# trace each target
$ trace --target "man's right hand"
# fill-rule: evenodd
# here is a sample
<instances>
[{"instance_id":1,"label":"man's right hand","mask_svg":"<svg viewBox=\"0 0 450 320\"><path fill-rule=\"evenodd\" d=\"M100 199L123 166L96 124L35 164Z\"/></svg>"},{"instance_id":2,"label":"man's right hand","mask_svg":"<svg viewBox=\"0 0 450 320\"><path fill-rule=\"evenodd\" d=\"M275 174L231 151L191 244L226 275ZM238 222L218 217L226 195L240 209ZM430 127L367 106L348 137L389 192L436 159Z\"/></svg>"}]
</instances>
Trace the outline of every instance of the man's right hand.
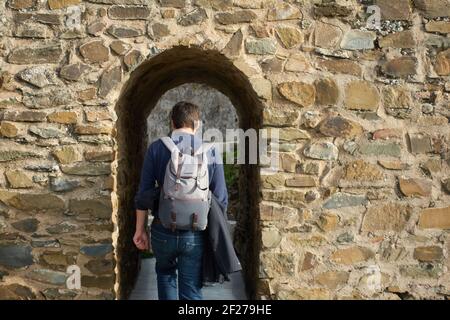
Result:
<instances>
[{"instance_id":1,"label":"man's right hand","mask_svg":"<svg viewBox=\"0 0 450 320\"><path fill-rule=\"evenodd\" d=\"M136 230L133 240L137 248L141 250L148 250L149 248L149 240L147 232L144 230Z\"/></svg>"}]
</instances>

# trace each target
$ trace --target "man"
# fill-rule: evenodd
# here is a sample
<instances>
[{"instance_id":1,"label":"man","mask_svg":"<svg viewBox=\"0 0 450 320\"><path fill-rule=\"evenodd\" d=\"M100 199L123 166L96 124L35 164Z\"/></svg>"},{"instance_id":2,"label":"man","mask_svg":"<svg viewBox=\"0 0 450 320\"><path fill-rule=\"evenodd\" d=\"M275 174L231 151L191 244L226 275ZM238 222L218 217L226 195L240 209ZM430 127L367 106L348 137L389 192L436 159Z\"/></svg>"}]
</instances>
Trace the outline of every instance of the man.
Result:
<instances>
[{"instance_id":1,"label":"man","mask_svg":"<svg viewBox=\"0 0 450 320\"><path fill-rule=\"evenodd\" d=\"M146 153L143 165L138 193L135 197L136 215L136 230L133 240L138 249L145 250L151 247L156 259L156 265L158 296L160 300L199 300L203 299L201 290L202 286L202 257L205 245L205 231L177 230L173 231L164 227L158 217L158 209L152 209L154 219L151 226L150 237L150 244L144 223L146 219L147 211L150 206L145 204L145 195L155 194L154 198L159 199L157 186L163 186L165 170L171 156L170 152L159 138L151 144ZM201 139L194 135L200 124L200 113L199 106L183 101L176 104L171 111L172 139L182 153L190 154L201 146ZM208 159L209 189L225 209L227 206L228 200L221 155L212 147L207 153ZM179 291L177 296L177 270Z\"/></svg>"}]
</instances>

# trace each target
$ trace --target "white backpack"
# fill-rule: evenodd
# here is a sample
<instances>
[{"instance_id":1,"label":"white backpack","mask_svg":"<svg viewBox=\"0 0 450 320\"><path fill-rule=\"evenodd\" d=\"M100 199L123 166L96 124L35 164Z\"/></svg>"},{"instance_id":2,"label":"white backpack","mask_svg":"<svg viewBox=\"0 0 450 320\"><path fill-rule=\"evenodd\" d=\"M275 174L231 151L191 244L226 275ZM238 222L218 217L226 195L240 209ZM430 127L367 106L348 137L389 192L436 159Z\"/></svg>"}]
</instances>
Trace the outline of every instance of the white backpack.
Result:
<instances>
[{"instance_id":1,"label":"white backpack","mask_svg":"<svg viewBox=\"0 0 450 320\"><path fill-rule=\"evenodd\" d=\"M171 158L166 167L164 181L161 191L160 197L158 214L162 224L173 231L176 229L187 230L205 230L208 220L208 214L211 202L211 193L209 189L208 160L207 153L213 144L203 144L193 155L182 153L170 137L164 137L160 139L171 152Z\"/></svg>"}]
</instances>

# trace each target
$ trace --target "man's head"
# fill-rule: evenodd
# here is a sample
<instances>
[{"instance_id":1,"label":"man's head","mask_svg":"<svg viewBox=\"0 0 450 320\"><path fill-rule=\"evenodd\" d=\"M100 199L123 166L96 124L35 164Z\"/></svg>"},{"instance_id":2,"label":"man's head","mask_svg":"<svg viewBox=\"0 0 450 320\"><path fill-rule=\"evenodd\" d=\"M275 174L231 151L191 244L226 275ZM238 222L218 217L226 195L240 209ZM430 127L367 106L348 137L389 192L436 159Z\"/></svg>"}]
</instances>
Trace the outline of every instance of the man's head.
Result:
<instances>
[{"instance_id":1,"label":"man's head","mask_svg":"<svg viewBox=\"0 0 450 320\"><path fill-rule=\"evenodd\" d=\"M170 114L172 125L174 129L180 129L182 128L187 129L191 129L194 131L198 128L198 124L200 120L200 108L195 104L184 101L180 101L174 105Z\"/></svg>"}]
</instances>

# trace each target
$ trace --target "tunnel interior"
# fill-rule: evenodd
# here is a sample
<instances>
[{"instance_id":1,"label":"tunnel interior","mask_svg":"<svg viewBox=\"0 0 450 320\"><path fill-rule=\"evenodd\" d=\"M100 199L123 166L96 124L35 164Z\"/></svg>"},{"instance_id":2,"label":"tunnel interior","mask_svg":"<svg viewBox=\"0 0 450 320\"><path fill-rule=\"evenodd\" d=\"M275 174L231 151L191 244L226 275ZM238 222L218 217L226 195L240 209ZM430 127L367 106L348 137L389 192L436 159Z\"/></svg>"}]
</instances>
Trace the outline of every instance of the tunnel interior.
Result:
<instances>
[{"instance_id":1,"label":"tunnel interior","mask_svg":"<svg viewBox=\"0 0 450 320\"><path fill-rule=\"evenodd\" d=\"M126 299L134 285L139 267L139 253L132 240L135 229L135 217L133 198L138 189L141 168L148 144L146 120L158 101L165 92L184 83L202 83L216 89L228 97L236 109L239 127L245 130L250 128L259 129L262 124L262 114L263 106L248 79L229 59L217 51L191 47L178 46L164 51L146 60L131 73L130 77L123 87L115 109L117 116L116 136L117 150L117 174L116 192L118 201L116 225L118 236L116 243L117 275L117 299ZM247 164L239 166L239 206L236 222L234 244L243 267L247 296L251 299L255 298L259 263L260 240L259 231L259 185L260 181L258 165Z\"/></svg>"}]
</instances>

